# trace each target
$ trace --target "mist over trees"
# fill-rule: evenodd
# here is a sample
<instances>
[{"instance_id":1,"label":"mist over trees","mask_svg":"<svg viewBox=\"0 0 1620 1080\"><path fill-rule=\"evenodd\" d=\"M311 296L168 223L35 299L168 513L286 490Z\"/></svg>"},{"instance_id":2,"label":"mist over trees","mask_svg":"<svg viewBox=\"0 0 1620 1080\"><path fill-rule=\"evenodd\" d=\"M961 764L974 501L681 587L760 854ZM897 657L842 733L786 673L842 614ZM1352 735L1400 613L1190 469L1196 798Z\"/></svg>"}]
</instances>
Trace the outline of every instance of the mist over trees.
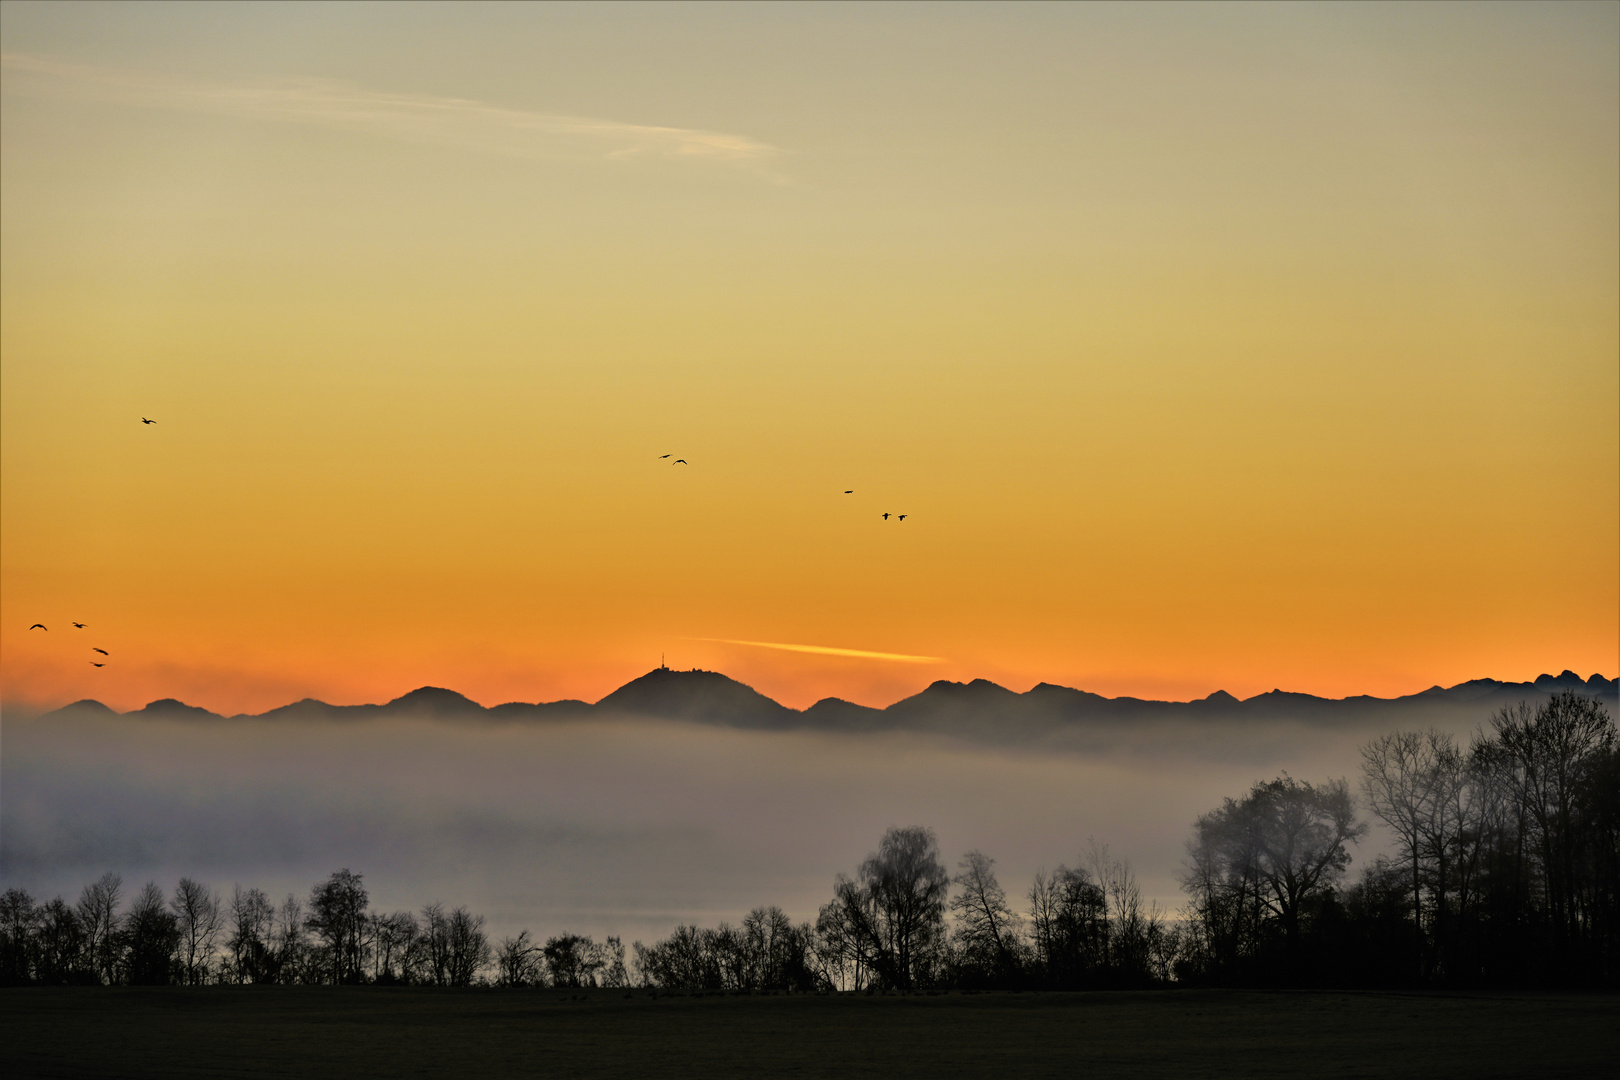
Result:
<instances>
[{"instance_id":1,"label":"mist over trees","mask_svg":"<svg viewBox=\"0 0 1620 1080\"><path fill-rule=\"evenodd\" d=\"M1365 747L1365 790L1371 811L1400 837L1401 859L1367 883L1388 904L1398 893L1410 908L1404 957L1411 979L1453 982L1613 983L1620 972L1620 773L1614 721L1594 699L1562 693L1534 710L1525 705L1499 710L1485 731L1466 750L1441 733L1393 733Z\"/></svg>"},{"instance_id":2,"label":"mist over trees","mask_svg":"<svg viewBox=\"0 0 1620 1080\"><path fill-rule=\"evenodd\" d=\"M1188 960L1200 961L1207 976L1228 977L1260 952L1279 952L1283 970L1292 978L1301 974L1301 944L1310 907L1332 892L1351 860L1346 844L1356 842L1367 830L1357 821L1346 781L1332 781L1320 787L1284 776L1257 785L1243 799L1226 799L1223 806L1200 817L1195 825L1183 886L1192 896Z\"/></svg>"},{"instance_id":3,"label":"mist over trees","mask_svg":"<svg viewBox=\"0 0 1620 1080\"><path fill-rule=\"evenodd\" d=\"M1364 746L1361 790L1368 812L1390 829L1397 843L1395 858L1373 860L1353 883L1345 883L1348 847L1366 830L1343 783L1317 787L1282 777L1198 819L1183 880L1191 898L1177 973L1181 980L1231 984L1522 986L1614 986L1620 970L1620 779L1614 721L1596 700L1567 692L1539 705L1502 708L1467 747L1439 731L1389 733Z\"/></svg>"},{"instance_id":4,"label":"mist over trees","mask_svg":"<svg viewBox=\"0 0 1620 1080\"><path fill-rule=\"evenodd\" d=\"M481 915L433 901L416 911L372 911L363 875L346 868L278 903L260 889L235 885L227 896L187 876L167 895L152 881L132 891L112 872L86 885L74 905L60 897L41 903L15 887L0 895L0 983L57 985L348 984L755 993L898 992L1126 988L1178 985L1470 986L1614 987L1620 980L1620 753L1614 721L1595 699L1567 693L1498 711L1468 746L1438 731L1393 731L1364 745L1361 778L1308 782L1283 774L1225 800L1193 821L1182 876L1187 904L1173 914L1145 902L1129 863L1092 839L1073 864L1038 870L1027 889L1008 894L988 853L968 851L948 869L933 830L919 825L891 827L851 874L838 874L814 921L796 923L778 907L757 907L735 925L683 926L651 945L563 932L541 941L525 931L492 944ZM1350 869L1373 820L1390 828L1395 854Z\"/></svg>"}]
</instances>

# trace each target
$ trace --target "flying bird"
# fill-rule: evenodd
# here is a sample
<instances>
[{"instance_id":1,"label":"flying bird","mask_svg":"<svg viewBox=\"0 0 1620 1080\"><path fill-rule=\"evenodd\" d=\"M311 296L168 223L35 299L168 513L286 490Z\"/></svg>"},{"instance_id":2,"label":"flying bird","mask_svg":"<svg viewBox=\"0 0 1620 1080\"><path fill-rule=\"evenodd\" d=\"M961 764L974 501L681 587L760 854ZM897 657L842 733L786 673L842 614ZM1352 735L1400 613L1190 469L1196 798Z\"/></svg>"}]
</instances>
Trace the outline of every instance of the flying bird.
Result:
<instances>
[{"instance_id":1,"label":"flying bird","mask_svg":"<svg viewBox=\"0 0 1620 1080\"><path fill-rule=\"evenodd\" d=\"M154 424L157 422L143 417L142 420L142 424Z\"/></svg>"},{"instance_id":2,"label":"flying bird","mask_svg":"<svg viewBox=\"0 0 1620 1080\"><path fill-rule=\"evenodd\" d=\"M843 493L847 494L854 493L852 488L851 490L847 490Z\"/></svg>"},{"instance_id":3,"label":"flying bird","mask_svg":"<svg viewBox=\"0 0 1620 1080\"><path fill-rule=\"evenodd\" d=\"M671 464L688 464L688 462L684 459L677 459Z\"/></svg>"},{"instance_id":4,"label":"flying bird","mask_svg":"<svg viewBox=\"0 0 1620 1080\"><path fill-rule=\"evenodd\" d=\"M891 514L886 512L881 515L885 521L890 518Z\"/></svg>"},{"instance_id":5,"label":"flying bird","mask_svg":"<svg viewBox=\"0 0 1620 1080\"><path fill-rule=\"evenodd\" d=\"M95 662L91 661L91 665L99 668L105 666L105 663Z\"/></svg>"},{"instance_id":6,"label":"flying bird","mask_svg":"<svg viewBox=\"0 0 1620 1080\"><path fill-rule=\"evenodd\" d=\"M42 624L37 623L32 625L29 629L31 630L36 628L48 631L48 627L47 627Z\"/></svg>"},{"instance_id":7,"label":"flying bird","mask_svg":"<svg viewBox=\"0 0 1620 1080\"><path fill-rule=\"evenodd\" d=\"M93 647L93 651L95 651L105 656L110 655L107 651L98 647Z\"/></svg>"},{"instance_id":8,"label":"flying bird","mask_svg":"<svg viewBox=\"0 0 1620 1080\"><path fill-rule=\"evenodd\" d=\"M905 520L908 515L904 514L899 514L897 520L901 521Z\"/></svg>"},{"instance_id":9,"label":"flying bird","mask_svg":"<svg viewBox=\"0 0 1620 1080\"><path fill-rule=\"evenodd\" d=\"M73 622L72 625L77 628L85 628L86 624L75 622Z\"/></svg>"},{"instance_id":10,"label":"flying bird","mask_svg":"<svg viewBox=\"0 0 1620 1080\"><path fill-rule=\"evenodd\" d=\"M659 459L666 459L672 456L671 454L662 454L664 455L659 455Z\"/></svg>"}]
</instances>

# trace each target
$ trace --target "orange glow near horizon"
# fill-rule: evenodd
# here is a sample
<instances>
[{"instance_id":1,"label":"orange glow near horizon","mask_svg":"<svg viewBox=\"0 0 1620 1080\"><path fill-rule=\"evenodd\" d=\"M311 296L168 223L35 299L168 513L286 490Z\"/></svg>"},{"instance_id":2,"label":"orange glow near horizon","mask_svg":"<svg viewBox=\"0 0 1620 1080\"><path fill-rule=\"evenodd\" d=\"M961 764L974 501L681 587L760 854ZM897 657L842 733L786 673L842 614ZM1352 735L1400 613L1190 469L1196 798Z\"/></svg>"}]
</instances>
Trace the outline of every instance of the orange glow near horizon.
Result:
<instances>
[{"instance_id":1,"label":"orange glow near horizon","mask_svg":"<svg viewBox=\"0 0 1620 1080\"><path fill-rule=\"evenodd\" d=\"M1340 9L1039 7L790 9L393 8L317 25L318 9L71 8L7 4L0 112L0 702L30 709L91 697L123 710L166 696L232 714L310 697L357 704L441 684L481 702L595 699L659 664L720 670L795 708L829 695L882 706L944 678L1176 699L1272 690L1392 696L1475 678L1620 671L1620 8L1601 7ZM794 642L858 655L756 647Z\"/></svg>"}]
</instances>

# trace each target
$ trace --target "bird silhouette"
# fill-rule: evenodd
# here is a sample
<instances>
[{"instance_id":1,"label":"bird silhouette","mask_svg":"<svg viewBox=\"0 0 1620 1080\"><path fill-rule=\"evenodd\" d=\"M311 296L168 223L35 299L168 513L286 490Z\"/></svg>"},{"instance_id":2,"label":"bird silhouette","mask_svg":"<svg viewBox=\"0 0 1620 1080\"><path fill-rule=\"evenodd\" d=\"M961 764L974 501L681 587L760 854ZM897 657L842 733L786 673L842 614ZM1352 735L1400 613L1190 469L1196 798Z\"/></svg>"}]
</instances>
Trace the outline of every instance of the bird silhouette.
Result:
<instances>
[{"instance_id":1,"label":"bird silhouette","mask_svg":"<svg viewBox=\"0 0 1620 1080\"><path fill-rule=\"evenodd\" d=\"M86 624L75 622L71 624L76 628L85 628Z\"/></svg>"},{"instance_id":2,"label":"bird silhouette","mask_svg":"<svg viewBox=\"0 0 1620 1080\"><path fill-rule=\"evenodd\" d=\"M31 630L36 628L48 631L48 627L47 627L42 624L37 623L32 625L29 629Z\"/></svg>"},{"instance_id":3,"label":"bird silhouette","mask_svg":"<svg viewBox=\"0 0 1620 1080\"><path fill-rule=\"evenodd\" d=\"M890 518L891 514L886 512L881 515L885 521Z\"/></svg>"},{"instance_id":4,"label":"bird silhouette","mask_svg":"<svg viewBox=\"0 0 1620 1080\"><path fill-rule=\"evenodd\" d=\"M843 493L847 494L854 493L852 488L851 490L847 490Z\"/></svg>"},{"instance_id":5,"label":"bird silhouette","mask_svg":"<svg viewBox=\"0 0 1620 1080\"><path fill-rule=\"evenodd\" d=\"M103 663L97 662L89 662L91 665L100 668L106 665Z\"/></svg>"},{"instance_id":6,"label":"bird silhouette","mask_svg":"<svg viewBox=\"0 0 1620 1080\"><path fill-rule=\"evenodd\" d=\"M901 521L905 520L908 515L906 514L901 514L897 516L897 520Z\"/></svg>"},{"instance_id":7,"label":"bird silhouette","mask_svg":"<svg viewBox=\"0 0 1620 1080\"><path fill-rule=\"evenodd\" d=\"M666 459L672 456L671 454L662 454L664 455L659 455L659 459Z\"/></svg>"},{"instance_id":8,"label":"bird silhouette","mask_svg":"<svg viewBox=\"0 0 1620 1080\"><path fill-rule=\"evenodd\" d=\"M93 647L93 651L95 651L105 656L110 654L105 650L98 647Z\"/></svg>"},{"instance_id":9,"label":"bird silhouette","mask_svg":"<svg viewBox=\"0 0 1620 1080\"><path fill-rule=\"evenodd\" d=\"M688 464L688 462L684 459L678 459L671 464Z\"/></svg>"},{"instance_id":10,"label":"bird silhouette","mask_svg":"<svg viewBox=\"0 0 1620 1080\"><path fill-rule=\"evenodd\" d=\"M143 417L141 422L144 424L154 424L157 422Z\"/></svg>"}]
</instances>

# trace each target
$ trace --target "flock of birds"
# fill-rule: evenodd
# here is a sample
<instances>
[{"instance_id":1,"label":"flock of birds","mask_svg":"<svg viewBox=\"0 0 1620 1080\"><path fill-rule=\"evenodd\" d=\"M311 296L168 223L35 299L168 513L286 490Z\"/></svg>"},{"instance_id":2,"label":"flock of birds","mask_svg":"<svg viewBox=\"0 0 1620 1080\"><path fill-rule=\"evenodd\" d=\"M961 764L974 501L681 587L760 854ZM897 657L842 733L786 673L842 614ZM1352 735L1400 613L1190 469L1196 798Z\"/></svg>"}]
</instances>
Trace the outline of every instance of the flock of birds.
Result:
<instances>
[{"instance_id":1,"label":"flock of birds","mask_svg":"<svg viewBox=\"0 0 1620 1080\"><path fill-rule=\"evenodd\" d=\"M686 459L674 457L673 453L658 455L658 460L669 460L672 465L690 465ZM886 522L892 518L903 523L909 515L885 512L880 515L882 520ZM92 651L110 659L110 654L107 650L97 647L92 647ZM48 632L49 628L42 623L35 623L29 629L30 631L37 629ZM97 668L106 667L106 661L92 661L88 663ZM151 425L158 422L143 416L140 421L144 425ZM74 621L72 627L82 630L86 628L87 624ZM843 493L850 496L855 493L855 489L846 489Z\"/></svg>"},{"instance_id":2,"label":"flock of birds","mask_svg":"<svg viewBox=\"0 0 1620 1080\"><path fill-rule=\"evenodd\" d=\"M910 514L894 514L890 512L885 512L880 515L885 522L892 517L899 521L904 521ZM689 463L684 459L675 459L671 464L678 465L686 465ZM666 454L658 455L658 460L666 460L672 458L673 454ZM847 495L854 494L854 489L847 489L842 492Z\"/></svg>"},{"instance_id":3,"label":"flock of birds","mask_svg":"<svg viewBox=\"0 0 1620 1080\"><path fill-rule=\"evenodd\" d=\"M106 650L99 647L92 647L92 651L110 659L110 653ZM28 630L38 629L48 632L49 628L41 623L35 623ZM81 630L87 628L87 624L74 621L71 626ZM106 666L106 662L88 661L93 666L99 668Z\"/></svg>"},{"instance_id":4,"label":"flock of birds","mask_svg":"<svg viewBox=\"0 0 1620 1080\"><path fill-rule=\"evenodd\" d=\"M49 632L49 628L45 624L36 622L29 627L29 631L36 629ZM92 647L92 651L110 659L110 653L106 650L99 647ZM87 661L92 667L101 668L107 666L107 661L93 661ZM80 630L87 629L87 624L70 620L73 627ZM151 425L157 422L143 416L140 421L144 425Z\"/></svg>"}]
</instances>

